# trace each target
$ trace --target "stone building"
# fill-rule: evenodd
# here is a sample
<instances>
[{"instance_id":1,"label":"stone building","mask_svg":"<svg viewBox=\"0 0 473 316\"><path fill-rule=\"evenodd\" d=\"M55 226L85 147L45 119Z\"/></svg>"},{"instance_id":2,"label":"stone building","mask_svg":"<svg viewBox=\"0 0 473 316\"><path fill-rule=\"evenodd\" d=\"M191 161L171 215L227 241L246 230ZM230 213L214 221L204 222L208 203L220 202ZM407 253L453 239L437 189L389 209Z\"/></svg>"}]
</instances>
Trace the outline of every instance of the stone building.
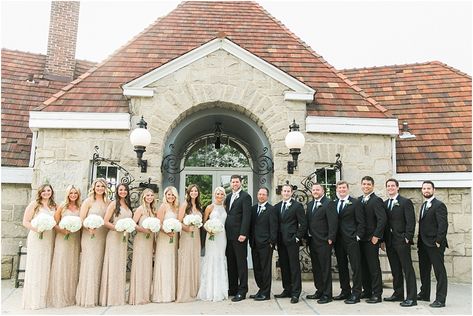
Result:
<instances>
[{"instance_id":1,"label":"stone building","mask_svg":"<svg viewBox=\"0 0 473 316\"><path fill-rule=\"evenodd\" d=\"M400 178L404 194L414 199L417 209L421 200L418 189L422 180L429 179L436 181L440 197L449 207L449 242L451 246L447 258L449 276L468 282L471 276L471 77L438 63L428 63L433 69L416 70L420 66L408 65L385 69L392 72L391 81L383 80L384 68L338 71L255 2L191 2L182 3L172 12L156 21L105 60L57 90L53 95L48 91L38 106L14 104L13 111L29 113L29 130L21 133L30 137L31 151L22 151L23 164L15 164L17 152L13 151L15 125L11 124L12 135L2 135L2 256L14 256L15 243L27 233L21 226L22 212L36 187L47 181L53 185L60 201L67 185L74 183L85 192L93 177L106 176L112 185L124 176L135 185L157 184L160 189L173 184L183 193L185 185L192 181L209 190L217 185L226 185L231 174L238 173L244 176L246 189L254 196L260 184L270 187L272 202L278 202L277 187L287 181L301 188L311 181L322 181L331 191L334 181L342 178L350 183L353 195L362 194L358 184L362 176L371 175L375 180L377 193L384 197L384 180L392 176ZM146 120L151 139L143 158L147 161L147 169L139 166L129 135L142 116ZM285 145L288 127L295 120L306 139L296 167L290 174L287 163L293 159ZM433 107L441 113L450 113L458 108L457 115L444 115L443 132L428 130L430 116L423 115L423 109ZM416 140L401 138L399 129L406 119ZM449 92L421 91L438 85L443 80ZM415 87L407 89L409 79L405 74L418 73ZM2 110L4 114L4 95L13 92L4 90L2 69ZM106 160L98 166L94 152ZM2 116L2 125L13 120ZM435 139L441 139L443 146L435 146ZM448 134L447 138L437 138L441 134Z\"/></svg>"}]
</instances>

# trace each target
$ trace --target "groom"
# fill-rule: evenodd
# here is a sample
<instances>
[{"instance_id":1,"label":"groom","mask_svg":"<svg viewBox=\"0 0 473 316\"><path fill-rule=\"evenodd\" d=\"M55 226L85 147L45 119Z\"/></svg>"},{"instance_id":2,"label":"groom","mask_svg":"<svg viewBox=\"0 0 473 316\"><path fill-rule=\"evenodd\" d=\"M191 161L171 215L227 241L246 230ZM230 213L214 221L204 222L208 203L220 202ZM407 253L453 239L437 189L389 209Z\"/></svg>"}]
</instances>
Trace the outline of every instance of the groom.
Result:
<instances>
[{"instance_id":1,"label":"groom","mask_svg":"<svg viewBox=\"0 0 473 316\"><path fill-rule=\"evenodd\" d=\"M248 291L248 276L247 253L248 238L249 234L251 217L251 206L252 200L249 194L241 189L241 176L232 174L230 182L232 193L227 195L225 202L227 217L225 224L226 235L227 239L226 255L227 259L229 287L229 296L233 296L232 301L237 302L245 299Z\"/></svg>"}]
</instances>

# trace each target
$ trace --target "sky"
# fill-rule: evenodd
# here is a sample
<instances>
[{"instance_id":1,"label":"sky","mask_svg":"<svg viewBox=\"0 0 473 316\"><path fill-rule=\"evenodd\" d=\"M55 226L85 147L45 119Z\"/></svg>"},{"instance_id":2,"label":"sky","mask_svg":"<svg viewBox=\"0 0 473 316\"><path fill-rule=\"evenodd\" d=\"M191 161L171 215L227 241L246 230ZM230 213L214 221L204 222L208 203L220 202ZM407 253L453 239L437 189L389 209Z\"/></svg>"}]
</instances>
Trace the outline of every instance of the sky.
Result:
<instances>
[{"instance_id":1,"label":"sky","mask_svg":"<svg viewBox=\"0 0 473 316\"><path fill-rule=\"evenodd\" d=\"M272 15L279 20L327 61L337 69L357 68L401 64L420 63L437 60L472 75L472 1L466 1L285 1L257 1ZM76 58L99 62L104 59L157 19L173 10L180 1L90 1L81 1ZM47 47L50 1L19 1L3 0L1 4L1 36L2 48L46 54Z\"/></svg>"}]
</instances>

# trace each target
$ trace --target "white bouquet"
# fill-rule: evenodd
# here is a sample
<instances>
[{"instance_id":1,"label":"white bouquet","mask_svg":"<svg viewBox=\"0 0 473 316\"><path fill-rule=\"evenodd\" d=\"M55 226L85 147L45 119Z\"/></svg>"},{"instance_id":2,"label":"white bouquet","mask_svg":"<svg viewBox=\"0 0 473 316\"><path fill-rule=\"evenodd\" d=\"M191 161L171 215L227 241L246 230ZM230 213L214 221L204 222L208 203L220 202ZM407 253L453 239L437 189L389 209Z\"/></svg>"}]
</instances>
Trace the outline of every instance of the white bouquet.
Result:
<instances>
[{"instance_id":1,"label":"white bouquet","mask_svg":"<svg viewBox=\"0 0 473 316\"><path fill-rule=\"evenodd\" d=\"M68 240L70 236L70 233L74 233L80 230L82 226L82 223L80 217L76 216L64 216L61 220L59 224L59 228L67 230L69 231L64 237L65 240Z\"/></svg>"},{"instance_id":2,"label":"white bouquet","mask_svg":"<svg viewBox=\"0 0 473 316\"><path fill-rule=\"evenodd\" d=\"M43 239L43 232L45 231L52 230L52 229L56 224L56 220L55 222L54 217L45 213L39 213L33 220L32 218L31 224L37 231L39 234L39 239Z\"/></svg>"},{"instance_id":3,"label":"white bouquet","mask_svg":"<svg viewBox=\"0 0 473 316\"><path fill-rule=\"evenodd\" d=\"M214 235L224 230L224 226L220 220L218 219L209 219L204 225L204 227L209 234L210 234L209 239L210 240L214 240Z\"/></svg>"},{"instance_id":4,"label":"white bouquet","mask_svg":"<svg viewBox=\"0 0 473 316\"><path fill-rule=\"evenodd\" d=\"M174 218L168 218L163 221L163 231L167 233L176 232L180 232L182 228L182 225L179 220L178 220ZM172 237L170 237L170 239L169 243L173 243L174 238Z\"/></svg>"},{"instance_id":5,"label":"white bouquet","mask_svg":"<svg viewBox=\"0 0 473 316\"><path fill-rule=\"evenodd\" d=\"M192 214L187 214L183 219L183 223L188 226L193 226L197 228L203 227L202 226L202 220L201 216ZM194 238L194 231L191 232L191 237Z\"/></svg>"},{"instance_id":6,"label":"white bouquet","mask_svg":"<svg viewBox=\"0 0 473 316\"><path fill-rule=\"evenodd\" d=\"M142 225L143 228L148 229L152 232L154 233L159 232L161 225L161 223L159 219L155 217L147 217L147 218L143 220ZM149 232L146 236L146 239L149 239L150 235L150 233Z\"/></svg>"},{"instance_id":7,"label":"white bouquet","mask_svg":"<svg viewBox=\"0 0 473 316\"><path fill-rule=\"evenodd\" d=\"M136 225L132 218L122 218L124 219L119 219L115 225L115 230L119 232L123 232L123 237L122 241L126 243L126 239L127 233L131 233L131 232L135 231Z\"/></svg>"},{"instance_id":8,"label":"white bouquet","mask_svg":"<svg viewBox=\"0 0 473 316\"><path fill-rule=\"evenodd\" d=\"M92 229L96 229L99 228L104 225L104 221L102 217L98 215L94 214L90 214L85 218L83 222L83 226L86 228ZM95 238L95 234L92 234L91 239Z\"/></svg>"}]
</instances>

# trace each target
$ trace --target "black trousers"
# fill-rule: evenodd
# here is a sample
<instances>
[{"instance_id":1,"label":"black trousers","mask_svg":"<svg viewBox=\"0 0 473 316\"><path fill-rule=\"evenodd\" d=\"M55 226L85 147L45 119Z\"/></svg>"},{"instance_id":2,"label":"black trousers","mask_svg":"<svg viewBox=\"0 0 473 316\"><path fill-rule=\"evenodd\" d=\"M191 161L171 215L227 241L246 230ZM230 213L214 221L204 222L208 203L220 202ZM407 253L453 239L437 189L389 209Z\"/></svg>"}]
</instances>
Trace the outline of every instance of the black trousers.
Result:
<instances>
[{"instance_id":1,"label":"black trousers","mask_svg":"<svg viewBox=\"0 0 473 316\"><path fill-rule=\"evenodd\" d=\"M360 241L361 260L362 274L362 280L363 290L370 296L381 296L383 291L382 286L382 274L380 266L379 255L379 244L374 245L371 241Z\"/></svg>"},{"instance_id":2,"label":"black trousers","mask_svg":"<svg viewBox=\"0 0 473 316\"><path fill-rule=\"evenodd\" d=\"M320 293L325 296L332 298L333 294L332 288L331 255L333 246L328 244L327 242L318 241L312 238L310 241L309 246L310 255L312 266L312 270L315 288L316 288L316 292Z\"/></svg>"},{"instance_id":3,"label":"black trousers","mask_svg":"<svg viewBox=\"0 0 473 316\"><path fill-rule=\"evenodd\" d=\"M289 294L292 296L299 297L302 289L301 273L299 257L299 244L294 241L286 245L282 241L278 241L278 246L279 264L280 264L282 280L284 292Z\"/></svg>"},{"instance_id":4,"label":"black trousers","mask_svg":"<svg viewBox=\"0 0 473 316\"><path fill-rule=\"evenodd\" d=\"M273 250L270 244L264 246L252 248L251 252L252 256L253 262L254 275L256 283L259 289L258 293L259 293L268 297L270 296L272 276L271 269Z\"/></svg>"},{"instance_id":5,"label":"black trousers","mask_svg":"<svg viewBox=\"0 0 473 316\"><path fill-rule=\"evenodd\" d=\"M404 243L399 244L395 244L387 247L386 250L393 277L393 283L394 295L401 297L404 297L404 276L406 280L406 288L407 294L406 299L408 299L416 301L417 294L416 279L411 257L411 248L410 244Z\"/></svg>"},{"instance_id":6,"label":"black trousers","mask_svg":"<svg viewBox=\"0 0 473 316\"><path fill-rule=\"evenodd\" d=\"M430 247L419 241L418 246L418 251L421 285L420 292L422 296L430 299L431 285L431 269L433 265L435 277L437 281L436 292L436 300L445 303L447 294L447 275L444 263L444 258L445 246L443 245L439 247Z\"/></svg>"},{"instance_id":7,"label":"black trousers","mask_svg":"<svg viewBox=\"0 0 473 316\"><path fill-rule=\"evenodd\" d=\"M352 294L357 296L361 296L362 287L361 264L361 257L359 244L355 239L349 238L345 238L338 234L335 245L335 249L339 273L339 279L341 290L343 294ZM350 287L350 280L348 264L349 262L353 273L352 277L353 281L353 288Z\"/></svg>"},{"instance_id":8,"label":"black trousers","mask_svg":"<svg viewBox=\"0 0 473 316\"><path fill-rule=\"evenodd\" d=\"M240 242L237 240L227 240L227 244L226 251L228 274L229 288L229 293L234 294L240 294L245 296L248 291L248 273L247 256L247 252L248 238L244 242Z\"/></svg>"}]
</instances>

